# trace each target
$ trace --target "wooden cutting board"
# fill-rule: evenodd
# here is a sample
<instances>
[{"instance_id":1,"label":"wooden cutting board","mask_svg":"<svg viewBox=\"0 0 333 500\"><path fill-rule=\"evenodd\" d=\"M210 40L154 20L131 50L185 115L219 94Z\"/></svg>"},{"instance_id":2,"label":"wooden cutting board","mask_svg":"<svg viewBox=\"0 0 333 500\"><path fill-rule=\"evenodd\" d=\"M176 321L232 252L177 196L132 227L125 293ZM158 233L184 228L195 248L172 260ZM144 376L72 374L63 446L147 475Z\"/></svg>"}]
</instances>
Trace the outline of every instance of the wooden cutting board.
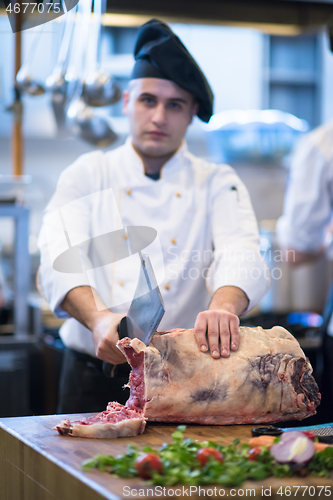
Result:
<instances>
[{"instance_id":1,"label":"wooden cutting board","mask_svg":"<svg viewBox=\"0 0 333 500\"><path fill-rule=\"evenodd\" d=\"M89 416L88 415L58 415L31 417L0 418L0 500L114 500L130 498L203 498L203 494L188 487L172 487L168 490L156 490L136 478L130 479L117 478L109 474L97 471L83 472L81 468L82 461L98 453L113 455L125 453L128 443L136 443L140 448L147 445L158 447L164 442L171 442L171 435L177 427L173 425L148 425L143 435L132 438L125 438L102 440L61 436L51 428L64 418L77 419ZM333 495L333 480L308 476L304 478L299 477L280 479L270 478L261 482L247 481L241 487L233 490L218 487L206 488L208 496L221 498L224 490L224 497L245 498L291 498L324 498ZM238 436L244 443L250 439L252 426L200 426L194 425L187 427L185 436L202 441L208 439L224 444L229 444ZM284 489L289 486L291 495ZM327 487L322 489L319 497L320 486ZM295 496L297 486L301 487Z\"/></svg>"}]
</instances>

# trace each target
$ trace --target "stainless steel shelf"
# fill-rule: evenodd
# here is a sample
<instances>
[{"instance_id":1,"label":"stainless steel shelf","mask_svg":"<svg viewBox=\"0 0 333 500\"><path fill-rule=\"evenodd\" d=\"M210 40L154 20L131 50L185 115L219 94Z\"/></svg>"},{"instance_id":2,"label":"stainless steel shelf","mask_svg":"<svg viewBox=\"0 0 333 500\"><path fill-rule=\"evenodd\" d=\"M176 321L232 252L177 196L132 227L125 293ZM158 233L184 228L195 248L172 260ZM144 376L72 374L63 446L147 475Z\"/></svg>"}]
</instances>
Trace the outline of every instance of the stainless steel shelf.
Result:
<instances>
[{"instance_id":1,"label":"stainless steel shelf","mask_svg":"<svg viewBox=\"0 0 333 500\"><path fill-rule=\"evenodd\" d=\"M0 204L0 217L10 217L14 219L15 225L15 285L14 312L15 336L20 337L28 334L28 295L30 287L30 267L29 244L29 217L30 211L27 207L17 204L6 204Z\"/></svg>"}]
</instances>

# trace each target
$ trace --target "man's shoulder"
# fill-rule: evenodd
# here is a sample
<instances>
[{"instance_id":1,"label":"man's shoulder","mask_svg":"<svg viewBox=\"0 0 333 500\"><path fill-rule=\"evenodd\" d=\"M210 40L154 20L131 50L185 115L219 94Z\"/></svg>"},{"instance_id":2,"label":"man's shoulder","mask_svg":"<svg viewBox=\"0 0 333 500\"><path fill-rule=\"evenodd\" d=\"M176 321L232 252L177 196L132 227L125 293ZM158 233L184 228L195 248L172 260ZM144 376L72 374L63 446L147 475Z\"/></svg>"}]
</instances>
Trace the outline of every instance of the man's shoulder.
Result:
<instances>
[{"instance_id":1,"label":"man's shoulder","mask_svg":"<svg viewBox=\"0 0 333 500\"><path fill-rule=\"evenodd\" d=\"M311 131L308 135L309 136L314 140L325 137L329 136L332 140L333 134L333 120L332 120L317 127Z\"/></svg>"},{"instance_id":2,"label":"man's shoulder","mask_svg":"<svg viewBox=\"0 0 333 500\"><path fill-rule=\"evenodd\" d=\"M324 161L331 161L333 157L333 120L316 128L310 132L301 137L298 143L296 151L298 153L300 152L306 155L315 154L319 154Z\"/></svg>"},{"instance_id":3,"label":"man's shoulder","mask_svg":"<svg viewBox=\"0 0 333 500\"><path fill-rule=\"evenodd\" d=\"M212 178L220 178L227 182L232 179L239 178L234 168L227 164L221 163L217 163L205 158L198 157L188 151L187 151L186 155L189 161L192 168L198 173L200 173L205 176L208 180Z\"/></svg>"},{"instance_id":4,"label":"man's shoulder","mask_svg":"<svg viewBox=\"0 0 333 500\"><path fill-rule=\"evenodd\" d=\"M122 154L123 145L113 150L105 152L99 150L86 153L80 156L70 165L62 172L65 176L69 175L69 176L87 174L95 175L99 172L103 173L103 171L108 170L112 165L117 157Z\"/></svg>"}]
</instances>

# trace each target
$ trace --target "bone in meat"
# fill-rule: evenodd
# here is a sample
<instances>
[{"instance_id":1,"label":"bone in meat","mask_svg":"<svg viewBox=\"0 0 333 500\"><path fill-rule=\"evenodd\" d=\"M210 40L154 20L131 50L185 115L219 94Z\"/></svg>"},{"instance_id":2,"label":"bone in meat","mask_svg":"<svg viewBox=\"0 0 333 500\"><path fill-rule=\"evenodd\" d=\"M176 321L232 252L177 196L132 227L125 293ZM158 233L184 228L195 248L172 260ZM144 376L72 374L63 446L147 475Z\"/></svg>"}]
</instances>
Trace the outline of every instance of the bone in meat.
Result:
<instances>
[{"instance_id":1,"label":"bone in meat","mask_svg":"<svg viewBox=\"0 0 333 500\"><path fill-rule=\"evenodd\" d=\"M312 368L295 338L285 328L277 327L267 330L260 328L240 327L240 346L236 352L232 352L228 358L213 359L210 354L201 352L197 345L193 330L177 330L155 335L148 348L138 339L131 340L127 338L120 340L117 345L127 358L132 367L130 378L130 397L126 404L129 408L142 410L145 417L152 421L222 425L276 422L293 419L300 420L316 413L316 408L320 402L318 387L312 375Z\"/></svg>"},{"instance_id":2,"label":"bone in meat","mask_svg":"<svg viewBox=\"0 0 333 500\"><path fill-rule=\"evenodd\" d=\"M75 421L71 421L67 419L63 420L60 424L56 425L53 429L58 431L62 435L66 435L74 437L99 438L107 438L130 437L136 436L144 432L146 420L140 411L133 410L120 404L115 402L108 403L107 410L93 416Z\"/></svg>"}]
</instances>

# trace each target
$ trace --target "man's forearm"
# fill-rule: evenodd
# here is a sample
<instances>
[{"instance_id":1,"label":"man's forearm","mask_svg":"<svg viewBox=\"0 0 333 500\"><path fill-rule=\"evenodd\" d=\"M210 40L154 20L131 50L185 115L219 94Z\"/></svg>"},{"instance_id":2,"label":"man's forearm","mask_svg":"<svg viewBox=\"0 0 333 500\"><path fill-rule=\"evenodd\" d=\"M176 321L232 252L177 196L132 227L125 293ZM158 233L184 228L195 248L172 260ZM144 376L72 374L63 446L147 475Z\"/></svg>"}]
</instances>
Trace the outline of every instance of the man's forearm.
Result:
<instances>
[{"instance_id":1,"label":"man's forearm","mask_svg":"<svg viewBox=\"0 0 333 500\"><path fill-rule=\"evenodd\" d=\"M69 291L61 304L61 306L68 314L90 330L92 333L96 356L100 359L109 363L114 364L124 363L126 361L123 355L115 345L119 339L117 329L119 323L123 315L110 312L95 291L94 295L90 286L80 286Z\"/></svg>"},{"instance_id":2,"label":"man's forearm","mask_svg":"<svg viewBox=\"0 0 333 500\"><path fill-rule=\"evenodd\" d=\"M284 261L291 266L296 266L308 263L312 263L314 262L324 255L325 251L325 247L323 246L318 251L314 253L306 252L302 252L292 249L293 248L284 249L283 252Z\"/></svg>"},{"instance_id":3,"label":"man's forearm","mask_svg":"<svg viewBox=\"0 0 333 500\"><path fill-rule=\"evenodd\" d=\"M80 286L69 291L60 305L63 310L67 312L70 316L74 318L87 328L92 331L96 325L97 321L99 321L104 314L112 314L107 309L103 302L96 293L94 297L91 287L87 286Z\"/></svg>"},{"instance_id":4,"label":"man's forearm","mask_svg":"<svg viewBox=\"0 0 333 500\"><path fill-rule=\"evenodd\" d=\"M247 296L244 291L237 287L233 286L223 286L216 291L209 306L209 310L226 310L238 316L240 316L247 308L249 304L249 300Z\"/></svg>"}]
</instances>

